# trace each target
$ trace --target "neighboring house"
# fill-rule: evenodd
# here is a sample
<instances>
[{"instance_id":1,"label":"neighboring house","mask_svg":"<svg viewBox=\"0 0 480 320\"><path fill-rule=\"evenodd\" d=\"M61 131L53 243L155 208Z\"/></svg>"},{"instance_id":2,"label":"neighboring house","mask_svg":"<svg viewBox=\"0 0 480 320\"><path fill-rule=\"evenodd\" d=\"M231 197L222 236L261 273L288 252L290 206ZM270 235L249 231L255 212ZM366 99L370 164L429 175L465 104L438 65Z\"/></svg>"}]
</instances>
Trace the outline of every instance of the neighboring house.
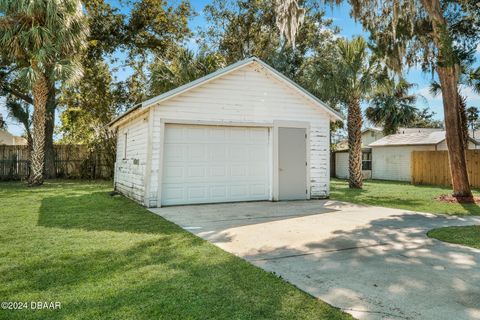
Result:
<instances>
[{"instance_id":1,"label":"neighboring house","mask_svg":"<svg viewBox=\"0 0 480 320\"><path fill-rule=\"evenodd\" d=\"M445 131L439 131L435 132L425 132L389 135L370 144L369 146L372 150L372 178L375 179L405 181L411 181L411 155L412 151L422 151L447 150L445 135ZM469 149L476 149L478 142L470 137L469 145Z\"/></svg>"},{"instance_id":2,"label":"neighboring house","mask_svg":"<svg viewBox=\"0 0 480 320\"><path fill-rule=\"evenodd\" d=\"M371 178L371 149L367 147L369 144L385 136L384 135L381 128L370 127L362 130L361 141L362 139L362 171L364 179L368 179ZM337 143L333 161L334 162L335 172L334 176L345 179L349 176L348 142L348 140L343 140Z\"/></svg>"},{"instance_id":3,"label":"neighboring house","mask_svg":"<svg viewBox=\"0 0 480 320\"><path fill-rule=\"evenodd\" d=\"M5 130L0 130L0 145L27 145L27 141L25 138L13 135L7 131Z\"/></svg>"},{"instance_id":4,"label":"neighboring house","mask_svg":"<svg viewBox=\"0 0 480 320\"><path fill-rule=\"evenodd\" d=\"M383 137L384 137L384 135L382 131L382 128L370 127L362 130L361 136L362 142L362 148L365 148L367 146L371 143ZM335 151L340 151L340 152L348 150L348 141L349 140L345 139L338 142L335 147Z\"/></svg>"},{"instance_id":5,"label":"neighboring house","mask_svg":"<svg viewBox=\"0 0 480 320\"><path fill-rule=\"evenodd\" d=\"M373 142L377 141L385 136L382 128L374 127L370 127L362 130L362 171L364 179L368 179L372 178L372 158L373 160L372 150L370 146ZM346 179L349 175L348 154L348 140L344 140L337 143L337 147L334 153L334 165L335 171L333 175L338 178ZM421 134L428 134L434 132L442 131L444 129L438 128L399 128L398 134L412 134L416 133Z\"/></svg>"},{"instance_id":6,"label":"neighboring house","mask_svg":"<svg viewBox=\"0 0 480 320\"><path fill-rule=\"evenodd\" d=\"M378 127L370 127L362 130L362 171L364 179L368 179L372 178L372 151L369 145L374 142L384 137L383 129ZM348 178L349 174L348 155L348 140L343 140L337 143L333 159L335 169L333 176L344 179ZM399 134L414 133L428 133L442 130L443 129L429 128L399 128Z\"/></svg>"},{"instance_id":7,"label":"neighboring house","mask_svg":"<svg viewBox=\"0 0 480 320\"><path fill-rule=\"evenodd\" d=\"M110 123L111 129L116 129L118 134L114 184L117 191L149 207L169 205L259 200L283 200L327 197L329 193L329 134L330 122L341 119L340 115L293 82L257 58L249 58L149 100L133 108Z\"/></svg>"}]
</instances>

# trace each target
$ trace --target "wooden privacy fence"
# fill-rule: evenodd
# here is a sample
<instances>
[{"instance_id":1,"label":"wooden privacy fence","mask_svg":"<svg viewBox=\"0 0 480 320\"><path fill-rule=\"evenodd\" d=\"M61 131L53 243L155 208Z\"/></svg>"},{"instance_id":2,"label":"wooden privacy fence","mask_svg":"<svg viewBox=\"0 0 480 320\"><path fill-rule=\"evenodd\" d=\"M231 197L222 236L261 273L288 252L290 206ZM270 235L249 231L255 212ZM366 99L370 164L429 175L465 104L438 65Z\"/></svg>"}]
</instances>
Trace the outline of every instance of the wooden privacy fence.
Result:
<instances>
[{"instance_id":1,"label":"wooden privacy fence","mask_svg":"<svg viewBox=\"0 0 480 320\"><path fill-rule=\"evenodd\" d=\"M411 155L411 180L413 184L424 184L450 186L451 184L451 178L448 155L448 151L413 151ZM467 164L467 169L471 186L474 187L480 187L480 150L468 150L466 154Z\"/></svg>"},{"instance_id":2,"label":"wooden privacy fence","mask_svg":"<svg viewBox=\"0 0 480 320\"><path fill-rule=\"evenodd\" d=\"M54 145L55 158L54 162L55 174L56 178L83 178L104 179L112 177L112 166L106 155L99 153L91 153L86 146L80 145ZM29 174L29 159L27 146L18 146L0 145L0 180L15 180L26 179Z\"/></svg>"}]
</instances>

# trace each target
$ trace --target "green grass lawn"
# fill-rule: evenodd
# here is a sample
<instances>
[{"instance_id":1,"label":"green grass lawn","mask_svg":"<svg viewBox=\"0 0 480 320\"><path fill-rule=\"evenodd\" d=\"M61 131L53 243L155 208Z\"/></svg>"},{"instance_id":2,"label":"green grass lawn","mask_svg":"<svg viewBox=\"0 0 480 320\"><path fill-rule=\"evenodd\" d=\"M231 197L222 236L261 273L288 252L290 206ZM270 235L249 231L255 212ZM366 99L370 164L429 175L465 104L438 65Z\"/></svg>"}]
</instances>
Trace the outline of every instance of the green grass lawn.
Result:
<instances>
[{"instance_id":1,"label":"green grass lawn","mask_svg":"<svg viewBox=\"0 0 480 320\"><path fill-rule=\"evenodd\" d=\"M451 189L446 187L428 186L415 186L408 183L388 181L370 180L365 181L363 189L349 189L347 180L332 179L330 194L331 199L351 202L355 203L403 209L440 214L461 215L480 215L480 207L476 204L461 204L440 202L434 199L443 194L451 194ZM474 195L480 195L478 191L474 191Z\"/></svg>"},{"instance_id":2,"label":"green grass lawn","mask_svg":"<svg viewBox=\"0 0 480 320\"><path fill-rule=\"evenodd\" d=\"M442 228L434 229L428 232L428 236L442 241L450 243L463 245L475 248L480 249L480 226L461 226L457 227L446 227Z\"/></svg>"},{"instance_id":3,"label":"green grass lawn","mask_svg":"<svg viewBox=\"0 0 480 320\"><path fill-rule=\"evenodd\" d=\"M28 188L19 183L0 183L0 301L28 302L33 301L61 302L61 310L0 310L0 319L215 319L352 319L348 315L310 296L278 278L184 231L175 225L151 213L133 202L122 197L112 197L107 193L112 189L108 183L100 182L56 181L39 188Z\"/></svg>"}]
</instances>

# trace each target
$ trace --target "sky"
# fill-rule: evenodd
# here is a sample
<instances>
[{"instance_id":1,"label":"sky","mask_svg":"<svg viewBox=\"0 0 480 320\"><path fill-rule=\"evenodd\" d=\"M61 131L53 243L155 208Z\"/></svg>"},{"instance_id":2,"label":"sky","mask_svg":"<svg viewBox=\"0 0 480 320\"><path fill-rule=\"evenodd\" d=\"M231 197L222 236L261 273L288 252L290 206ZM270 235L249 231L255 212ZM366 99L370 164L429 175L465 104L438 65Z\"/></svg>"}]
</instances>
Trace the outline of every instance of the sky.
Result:
<instances>
[{"instance_id":1,"label":"sky","mask_svg":"<svg viewBox=\"0 0 480 320\"><path fill-rule=\"evenodd\" d=\"M431 73L426 74L417 68L413 68L407 71L407 81L417 84L413 92L419 94L424 98L418 98L417 105L420 108L429 107L435 114L435 118L443 121L443 112L442 99L441 95L434 97L429 92L429 88L432 78ZM368 33L363 30L362 26L354 21L349 15L350 6L344 2L341 6L327 6L324 8L326 17L332 19L334 25L340 27L340 35L350 39L355 36L361 36L368 37ZM192 32L206 25L203 9L211 0L191 0L190 2L197 15L188 22ZM12 134L21 135L23 132L22 126L18 124L12 119L8 118L6 112L4 105L4 101L0 96L0 112L7 121L8 129ZM471 88L462 88L462 92L467 99L467 106L476 106L480 108L480 95L473 92ZM124 13L128 14L128 7L119 3L119 0L108 0L112 5L118 8ZM118 80L125 79L130 73L128 69L117 71L116 76ZM196 47L194 41L190 41L187 45L195 51ZM480 44L477 50L477 66L480 62Z\"/></svg>"}]
</instances>

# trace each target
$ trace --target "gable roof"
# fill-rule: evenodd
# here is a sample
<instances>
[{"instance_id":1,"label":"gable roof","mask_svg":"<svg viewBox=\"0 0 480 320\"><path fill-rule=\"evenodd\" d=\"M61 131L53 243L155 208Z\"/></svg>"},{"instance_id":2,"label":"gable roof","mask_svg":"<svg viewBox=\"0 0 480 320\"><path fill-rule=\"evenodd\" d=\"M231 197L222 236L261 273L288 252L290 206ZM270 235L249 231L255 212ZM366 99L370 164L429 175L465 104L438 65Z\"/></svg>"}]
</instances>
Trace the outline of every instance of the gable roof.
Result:
<instances>
[{"instance_id":1,"label":"gable roof","mask_svg":"<svg viewBox=\"0 0 480 320\"><path fill-rule=\"evenodd\" d=\"M112 126L127 115L137 110L146 109L156 104L164 101L194 88L200 85L239 69L247 65L254 63L258 64L271 73L290 87L319 107L323 109L335 120L343 120L343 116L316 97L284 75L256 57L252 57L237 62L226 67L218 70L205 76L152 98L134 106L121 115L112 120L108 125Z\"/></svg>"},{"instance_id":2,"label":"gable roof","mask_svg":"<svg viewBox=\"0 0 480 320\"><path fill-rule=\"evenodd\" d=\"M369 131L378 132L382 132L383 129L379 127L368 127L364 128L361 132L362 134Z\"/></svg>"},{"instance_id":3,"label":"gable roof","mask_svg":"<svg viewBox=\"0 0 480 320\"><path fill-rule=\"evenodd\" d=\"M445 131L429 131L425 132L405 133L398 134L394 134L386 136L370 144L369 147L394 146L420 145L436 145L442 142L446 139L445 135ZM473 143L478 144L474 139L470 138Z\"/></svg>"}]
</instances>

